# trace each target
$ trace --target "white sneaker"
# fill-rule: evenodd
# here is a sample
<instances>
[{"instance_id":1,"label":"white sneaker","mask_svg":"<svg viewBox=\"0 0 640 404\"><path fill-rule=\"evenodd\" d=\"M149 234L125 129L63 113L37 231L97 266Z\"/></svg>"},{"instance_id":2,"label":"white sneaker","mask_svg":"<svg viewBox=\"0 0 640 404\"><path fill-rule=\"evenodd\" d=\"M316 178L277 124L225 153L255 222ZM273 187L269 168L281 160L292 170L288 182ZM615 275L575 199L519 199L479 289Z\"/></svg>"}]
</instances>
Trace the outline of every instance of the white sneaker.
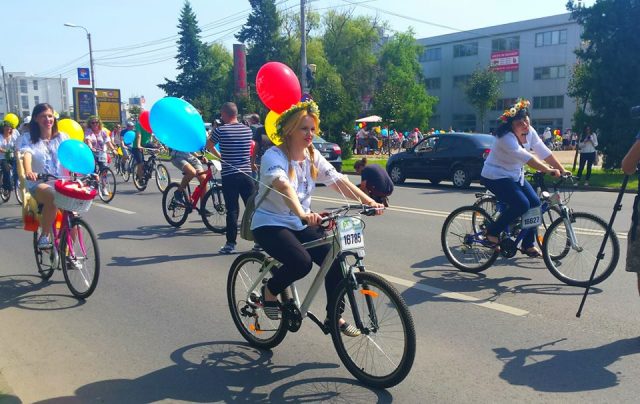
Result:
<instances>
[{"instance_id":1,"label":"white sneaker","mask_svg":"<svg viewBox=\"0 0 640 404\"><path fill-rule=\"evenodd\" d=\"M76 258L68 258L67 261L67 269L72 270L80 270L82 269L82 265L81 261Z\"/></svg>"}]
</instances>

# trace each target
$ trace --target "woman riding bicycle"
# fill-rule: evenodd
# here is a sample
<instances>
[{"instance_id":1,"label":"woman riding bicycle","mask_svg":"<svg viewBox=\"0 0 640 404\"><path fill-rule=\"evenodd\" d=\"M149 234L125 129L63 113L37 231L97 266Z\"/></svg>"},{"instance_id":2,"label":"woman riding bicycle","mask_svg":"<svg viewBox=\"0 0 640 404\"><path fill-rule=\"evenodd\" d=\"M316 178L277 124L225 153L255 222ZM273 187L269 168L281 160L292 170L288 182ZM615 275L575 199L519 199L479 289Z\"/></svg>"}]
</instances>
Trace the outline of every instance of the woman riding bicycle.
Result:
<instances>
[{"instance_id":1,"label":"woman riding bicycle","mask_svg":"<svg viewBox=\"0 0 640 404\"><path fill-rule=\"evenodd\" d=\"M87 122L87 129L85 132L85 143L87 144L94 154L99 170L106 168L107 154L107 149L110 151L115 153L116 149L106 131L103 129L102 122L97 116L90 116Z\"/></svg>"},{"instance_id":2,"label":"woman riding bicycle","mask_svg":"<svg viewBox=\"0 0 640 404\"><path fill-rule=\"evenodd\" d=\"M526 164L535 169L554 176L558 176L566 172L558 160L544 144L535 130L530 125L528 108L530 102L521 98L514 106L507 110L498 118L500 125L496 131L496 140L481 172L483 184L496 195L497 199L507 204L507 208L500 216L487 230L486 238L495 249L499 247L499 234L506 229L508 225L531 208L541 206L541 201L532 187L526 180L524 166ZM534 245L536 233L532 231L527 234L522 242L522 252L531 257L540 257L541 253ZM549 168L540 158L553 167ZM529 150L534 150L535 156L531 154Z\"/></svg>"},{"instance_id":3,"label":"woman riding bicycle","mask_svg":"<svg viewBox=\"0 0 640 404\"><path fill-rule=\"evenodd\" d=\"M59 176L62 172L62 168L59 163L57 154L59 145L64 141L70 139L68 135L58 130L53 107L45 102L34 107L30 124L30 137L22 148L27 189L35 198L38 203L43 205L42 216L42 234L38 241L38 248L51 248L50 238L53 220L55 220L57 209L54 202L54 189L50 184L38 179L38 174L48 174Z\"/></svg>"},{"instance_id":4,"label":"woman riding bicycle","mask_svg":"<svg viewBox=\"0 0 640 404\"><path fill-rule=\"evenodd\" d=\"M319 266L330 251L330 246L326 245L307 250L301 244L324 237L324 230L320 225L323 216L310 210L311 194L315 188L316 181L327 184L329 188L364 204L381 209L383 205L376 202L334 169L312 146L313 137L319 128L319 110L314 101L299 102L283 113L277 122L277 137L282 144L269 148L262 157L259 191L255 201L260 201L254 214L251 227L256 242L269 254L283 264L274 272L262 291L265 314L272 319L278 319L281 306L276 297L292 283L310 273L314 261ZM340 265L336 260L324 280L328 298L343 278ZM359 336L360 330L341 319L339 323L341 331L347 336Z\"/></svg>"},{"instance_id":5,"label":"woman riding bicycle","mask_svg":"<svg viewBox=\"0 0 640 404\"><path fill-rule=\"evenodd\" d=\"M16 145L17 135L15 129L11 123L3 120L0 124L0 129L2 132L0 139L0 164L3 176L3 182L1 185L6 192L10 192L12 190L14 182L12 179L12 172L15 173L15 158L14 154Z\"/></svg>"}]
</instances>

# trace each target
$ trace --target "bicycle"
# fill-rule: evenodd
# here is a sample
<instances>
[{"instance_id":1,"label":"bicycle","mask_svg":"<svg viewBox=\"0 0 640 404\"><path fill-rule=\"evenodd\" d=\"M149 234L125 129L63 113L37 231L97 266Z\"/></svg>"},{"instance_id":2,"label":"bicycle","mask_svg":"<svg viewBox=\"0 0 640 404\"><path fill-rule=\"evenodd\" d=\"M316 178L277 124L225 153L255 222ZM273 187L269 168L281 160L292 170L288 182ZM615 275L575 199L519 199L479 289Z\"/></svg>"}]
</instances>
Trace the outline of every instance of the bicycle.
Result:
<instances>
[{"instance_id":1,"label":"bicycle","mask_svg":"<svg viewBox=\"0 0 640 404\"><path fill-rule=\"evenodd\" d=\"M15 168L15 150L8 150L5 155L5 159L11 166L11 171L10 169L12 179L11 184L18 204L22 204L22 196ZM3 173L0 169L0 203L5 203L10 200L12 189L6 189L2 186L3 182Z\"/></svg>"},{"instance_id":2,"label":"bicycle","mask_svg":"<svg viewBox=\"0 0 640 404\"><path fill-rule=\"evenodd\" d=\"M115 156L114 163L116 174L122 176L124 182L128 182L130 178L131 172L131 168L130 159L125 159L122 153L122 146L118 146L118 151Z\"/></svg>"},{"instance_id":3,"label":"bicycle","mask_svg":"<svg viewBox=\"0 0 640 404\"><path fill-rule=\"evenodd\" d=\"M499 214L499 210L503 212L506 208L505 203L498 210L498 205L500 203L491 191L487 190L483 193L475 193L476 199L473 205L484 209L495 221ZM573 192L574 177L570 176L564 176L552 184L553 192L560 192L563 204L568 204ZM546 185L544 179L545 174L541 172L526 172L525 175L540 199L543 192L549 193L549 189ZM550 204L548 209L542 216L542 220L541 224L545 231L551 223L561 216L561 210L559 206ZM539 232L536 238L537 245L542 249L544 232Z\"/></svg>"},{"instance_id":4,"label":"bicycle","mask_svg":"<svg viewBox=\"0 0 640 404\"><path fill-rule=\"evenodd\" d=\"M138 191L144 191L148 185L148 181L153 177L160 192L164 192L171 181L169 173L166 167L162 164L157 162L157 154L162 150L155 148L141 148L141 150L149 152L149 158L143 162L143 171L142 178L139 177L136 172L136 167L134 159L130 158L132 168L134 185Z\"/></svg>"},{"instance_id":5,"label":"bicycle","mask_svg":"<svg viewBox=\"0 0 640 404\"><path fill-rule=\"evenodd\" d=\"M168 224L174 227L180 227L186 220L189 214L195 209L201 216L203 222L207 228L216 233L224 233L226 230L226 209L223 196L221 182L213 176L221 170L221 166L219 161L216 160L207 162L207 173L204 182L209 188L203 197L203 187L199 183L191 193L190 183L188 184L184 194L188 199L187 204L176 201L175 193L179 188L179 184L174 182L169 185L163 192L162 201L162 208L163 214Z\"/></svg>"},{"instance_id":6,"label":"bicycle","mask_svg":"<svg viewBox=\"0 0 640 404\"><path fill-rule=\"evenodd\" d=\"M324 238L302 244L307 249L323 245L331 245L331 251L325 259L307 292L305 299L301 302L294 283L282 293L282 315L276 320L270 320L259 305L261 285L265 285L271 270L279 266L279 262L261 252L248 252L237 257L230 268L227 284L228 303L232 318L241 335L253 346L263 349L270 349L280 344L288 332L298 331L304 318L309 317L325 334L331 334L334 346L342 362L351 374L367 385L378 388L387 388L397 385L408 375L415 357L416 343L413 319L402 297L391 284L379 275L365 272L364 259L364 223L360 215L375 214L375 209L363 206L357 215L346 215L351 208L347 206L332 211L322 220L328 230ZM308 310L322 286L326 275L335 260L339 260L343 271L344 277L328 301L328 318L324 323ZM338 325L341 317L357 327L362 334L357 337L342 336ZM355 259L351 265L349 259Z\"/></svg>"},{"instance_id":7,"label":"bicycle","mask_svg":"<svg viewBox=\"0 0 640 404\"><path fill-rule=\"evenodd\" d=\"M38 247L39 234L36 227L33 236L33 247L39 274L43 280L49 280L55 270L62 270L66 284L73 295L79 299L86 299L94 292L97 285L100 271L100 256L96 236L88 223L81 218L80 214L88 211L96 195L99 181L92 175L73 181L62 180L52 175L38 175L38 179L57 179L55 186L55 203L59 210L56 220L52 226L52 246L46 250Z\"/></svg>"},{"instance_id":8,"label":"bicycle","mask_svg":"<svg viewBox=\"0 0 640 404\"><path fill-rule=\"evenodd\" d=\"M103 202L108 203L112 201L116 192L116 180L115 175L108 165L110 162L106 153L94 152L94 155L96 162L95 172L98 176L98 195ZM102 163L102 167L101 169L98 163Z\"/></svg>"},{"instance_id":9,"label":"bicycle","mask_svg":"<svg viewBox=\"0 0 640 404\"><path fill-rule=\"evenodd\" d=\"M550 224L543 237L542 254L547 269L559 280L568 285L575 286L585 286L589 280L590 272L608 225L598 216L583 212L573 212L563 203L560 192L556 190L553 194L542 192L542 205L529 211L509 225L507 230L499 236L499 251L486 239L486 230L494 222L494 218L485 210L477 206L463 206L453 211L444 222L441 233L441 245L449 262L461 271L478 273L487 269L495 262L499 255L510 258L519 250L518 246L527 233L542 223L542 216L553 206L559 207L562 215ZM601 258L601 264L592 284L601 283L611 275L617 264L620 252L619 242L616 234L612 233Z\"/></svg>"}]
</instances>

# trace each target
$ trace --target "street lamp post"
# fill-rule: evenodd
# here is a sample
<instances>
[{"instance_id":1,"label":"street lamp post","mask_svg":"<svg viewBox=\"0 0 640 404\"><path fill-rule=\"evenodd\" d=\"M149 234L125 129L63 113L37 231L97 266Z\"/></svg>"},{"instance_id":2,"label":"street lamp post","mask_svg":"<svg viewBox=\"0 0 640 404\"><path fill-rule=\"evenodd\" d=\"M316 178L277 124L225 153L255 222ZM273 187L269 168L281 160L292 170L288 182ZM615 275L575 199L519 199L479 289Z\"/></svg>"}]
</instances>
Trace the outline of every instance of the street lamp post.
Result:
<instances>
[{"instance_id":1,"label":"street lamp post","mask_svg":"<svg viewBox=\"0 0 640 404\"><path fill-rule=\"evenodd\" d=\"M88 30L84 26L80 26L75 24L68 23L64 23L64 26L70 27L81 28L86 32L89 45L90 69L91 82L93 98L93 114L97 116L97 108L98 110L95 82L94 69L94 65L92 52L92 48L91 35ZM77 106L74 107L77 108Z\"/></svg>"}]
</instances>

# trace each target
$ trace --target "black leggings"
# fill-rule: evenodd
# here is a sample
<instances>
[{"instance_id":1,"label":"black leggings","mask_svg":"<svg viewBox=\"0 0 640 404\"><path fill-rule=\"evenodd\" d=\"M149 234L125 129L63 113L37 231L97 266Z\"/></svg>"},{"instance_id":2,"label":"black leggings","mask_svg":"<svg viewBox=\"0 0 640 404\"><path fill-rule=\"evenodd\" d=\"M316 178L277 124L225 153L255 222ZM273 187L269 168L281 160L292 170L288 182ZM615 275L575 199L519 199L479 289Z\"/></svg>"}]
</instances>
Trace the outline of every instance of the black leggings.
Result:
<instances>
[{"instance_id":1,"label":"black leggings","mask_svg":"<svg viewBox=\"0 0 640 404\"><path fill-rule=\"evenodd\" d=\"M283 264L279 269L273 271L272 277L267 284L270 291L275 295L282 293L291 283L304 277L311 271L313 263L321 265L325 257L330 251L330 245L323 245L308 250L303 247L302 243L318 239L324 236L324 229L317 226L309 226L299 232L281 226L264 226L253 230L255 241L269 254ZM325 288L327 295L327 302L343 277L340 263L336 259L325 277Z\"/></svg>"},{"instance_id":2,"label":"black leggings","mask_svg":"<svg viewBox=\"0 0 640 404\"><path fill-rule=\"evenodd\" d=\"M223 176L221 180L223 194L226 210L226 237L227 243L236 244L238 224L239 208L239 197L242 199L245 207L248 199L254 191L254 181L250 175L240 173Z\"/></svg>"}]
</instances>

